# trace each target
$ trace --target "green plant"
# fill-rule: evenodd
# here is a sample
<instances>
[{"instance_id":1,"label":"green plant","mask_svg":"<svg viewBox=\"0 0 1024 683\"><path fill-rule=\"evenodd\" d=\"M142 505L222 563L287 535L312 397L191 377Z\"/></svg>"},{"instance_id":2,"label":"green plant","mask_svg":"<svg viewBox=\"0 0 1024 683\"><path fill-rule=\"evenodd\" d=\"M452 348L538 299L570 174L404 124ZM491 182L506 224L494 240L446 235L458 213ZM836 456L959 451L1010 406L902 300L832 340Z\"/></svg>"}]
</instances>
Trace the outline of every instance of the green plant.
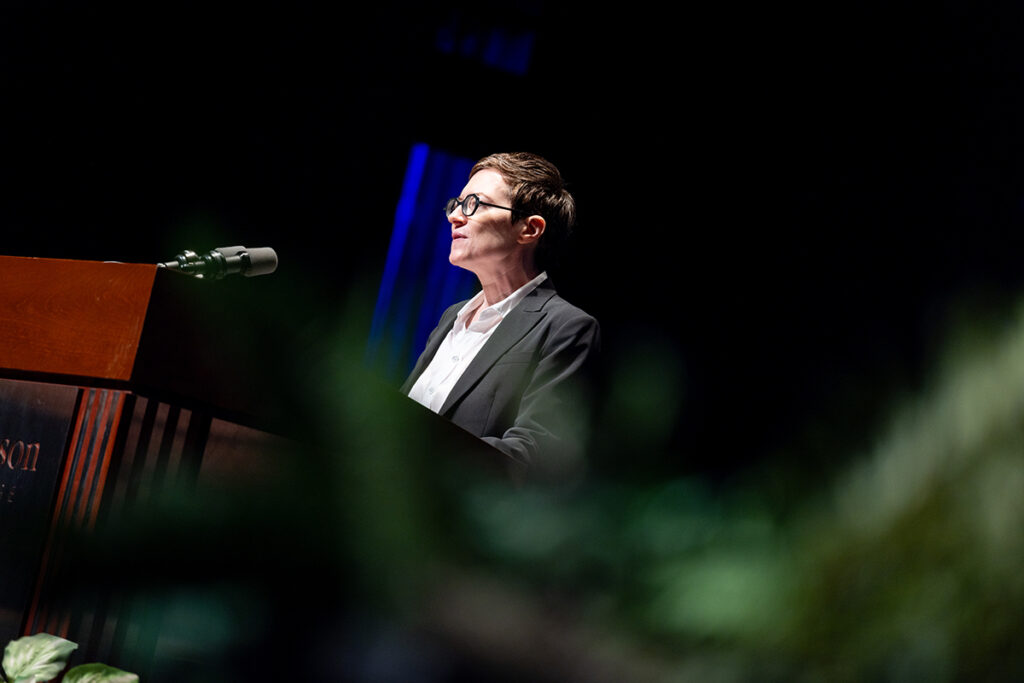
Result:
<instances>
[{"instance_id":1,"label":"green plant","mask_svg":"<svg viewBox=\"0 0 1024 683\"><path fill-rule=\"evenodd\" d=\"M45 633L41 633L12 640L5 648L2 664L6 678L0 677L0 681L7 683L43 683L54 680L64 670L73 651L78 647L76 643ZM90 663L76 666L70 669L63 678L63 683L138 683L138 676L104 664Z\"/></svg>"}]
</instances>

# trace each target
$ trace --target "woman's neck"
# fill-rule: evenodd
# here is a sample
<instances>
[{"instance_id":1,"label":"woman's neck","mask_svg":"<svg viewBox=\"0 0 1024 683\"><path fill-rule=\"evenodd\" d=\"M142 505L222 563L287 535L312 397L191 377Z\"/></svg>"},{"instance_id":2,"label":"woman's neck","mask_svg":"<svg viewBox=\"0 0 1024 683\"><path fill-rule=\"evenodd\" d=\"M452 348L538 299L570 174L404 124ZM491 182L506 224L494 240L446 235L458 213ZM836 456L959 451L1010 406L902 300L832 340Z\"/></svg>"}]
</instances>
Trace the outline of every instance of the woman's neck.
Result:
<instances>
[{"instance_id":1,"label":"woman's neck","mask_svg":"<svg viewBox=\"0 0 1024 683\"><path fill-rule=\"evenodd\" d=\"M529 268L524 265L517 267L484 275L478 275L485 301L485 306L493 305L503 300L536 277L540 273L533 268Z\"/></svg>"}]
</instances>

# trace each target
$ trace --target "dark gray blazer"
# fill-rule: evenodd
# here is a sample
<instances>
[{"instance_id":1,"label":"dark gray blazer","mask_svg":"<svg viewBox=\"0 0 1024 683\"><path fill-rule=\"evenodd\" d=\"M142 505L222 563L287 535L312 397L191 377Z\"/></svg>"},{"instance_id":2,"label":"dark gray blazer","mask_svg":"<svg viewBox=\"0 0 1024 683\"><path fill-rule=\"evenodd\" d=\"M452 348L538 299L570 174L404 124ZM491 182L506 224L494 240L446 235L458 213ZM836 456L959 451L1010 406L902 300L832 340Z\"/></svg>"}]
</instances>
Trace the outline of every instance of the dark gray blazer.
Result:
<instances>
[{"instance_id":1,"label":"dark gray blazer","mask_svg":"<svg viewBox=\"0 0 1024 683\"><path fill-rule=\"evenodd\" d=\"M561 471L579 465L587 430L589 398L586 385L587 371L594 360L600 344L600 328L595 319L557 295L550 279L546 279L519 303L498 326L454 386L439 414L522 463L543 470ZM406 395L434 356L442 341L451 329L464 301L450 306L428 338L425 348L401 390Z\"/></svg>"}]
</instances>

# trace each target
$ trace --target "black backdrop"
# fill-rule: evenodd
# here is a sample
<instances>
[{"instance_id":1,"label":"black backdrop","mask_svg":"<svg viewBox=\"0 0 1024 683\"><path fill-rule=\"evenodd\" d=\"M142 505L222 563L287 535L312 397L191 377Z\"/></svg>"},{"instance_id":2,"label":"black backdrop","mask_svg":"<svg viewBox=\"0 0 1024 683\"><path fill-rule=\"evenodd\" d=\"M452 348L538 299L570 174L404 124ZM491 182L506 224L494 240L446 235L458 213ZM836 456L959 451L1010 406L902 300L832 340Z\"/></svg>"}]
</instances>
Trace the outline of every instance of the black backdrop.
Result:
<instances>
[{"instance_id":1,"label":"black backdrop","mask_svg":"<svg viewBox=\"0 0 1024 683\"><path fill-rule=\"evenodd\" d=\"M495 150L530 149L555 160L573 185L582 211L573 257L558 276L563 292L601 318L612 363L636 356L638 342L670 350L675 360L665 377L681 398L671 446L647 464L655 469L728 471L798 441L805 424L824 419L853 447L875 421L890 391L918 386L939 344L949 306L961 299L1002 306L1018 292L1020 236L1021 10L1010 3L883 4L831 3L681 8L637 2L609 8L526 1L501 5L375 2L332 12L301 3L272 8L171 4L4 3L0 32L0 84L3 106L0 224L7 254L145 262L230 243L275 246L282 260L278 277L314 284L309 312L328 316L351 285L380 276L409 147L421 141L473 159ZM436 35L445 24L469 35L500 27L537 30L529 70L519 76L437 48Z\"/></svg>"}]
</instances>

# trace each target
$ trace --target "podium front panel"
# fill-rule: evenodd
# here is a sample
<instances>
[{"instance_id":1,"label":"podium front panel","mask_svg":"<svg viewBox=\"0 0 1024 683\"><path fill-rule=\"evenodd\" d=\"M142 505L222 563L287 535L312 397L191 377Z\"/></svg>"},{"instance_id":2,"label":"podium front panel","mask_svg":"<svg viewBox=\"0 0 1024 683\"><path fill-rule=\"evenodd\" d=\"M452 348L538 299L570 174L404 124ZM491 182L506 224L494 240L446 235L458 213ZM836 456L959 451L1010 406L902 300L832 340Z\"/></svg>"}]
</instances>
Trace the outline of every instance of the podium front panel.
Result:
<instances>
[{"instance_id":1,"label":"podium front panel","mask_svg":"<svg viewBox=\"0 0 1024 683\"><path fill-rule=\"evenodd\" d=\"M4 559L3 580L0 584L0 643L18 637L23 614L30 602L50 524L52 505L57 492L62 464L79 394L78 387L7 380L0 380L0 553Z\"/></svg>"}]
</instances>

